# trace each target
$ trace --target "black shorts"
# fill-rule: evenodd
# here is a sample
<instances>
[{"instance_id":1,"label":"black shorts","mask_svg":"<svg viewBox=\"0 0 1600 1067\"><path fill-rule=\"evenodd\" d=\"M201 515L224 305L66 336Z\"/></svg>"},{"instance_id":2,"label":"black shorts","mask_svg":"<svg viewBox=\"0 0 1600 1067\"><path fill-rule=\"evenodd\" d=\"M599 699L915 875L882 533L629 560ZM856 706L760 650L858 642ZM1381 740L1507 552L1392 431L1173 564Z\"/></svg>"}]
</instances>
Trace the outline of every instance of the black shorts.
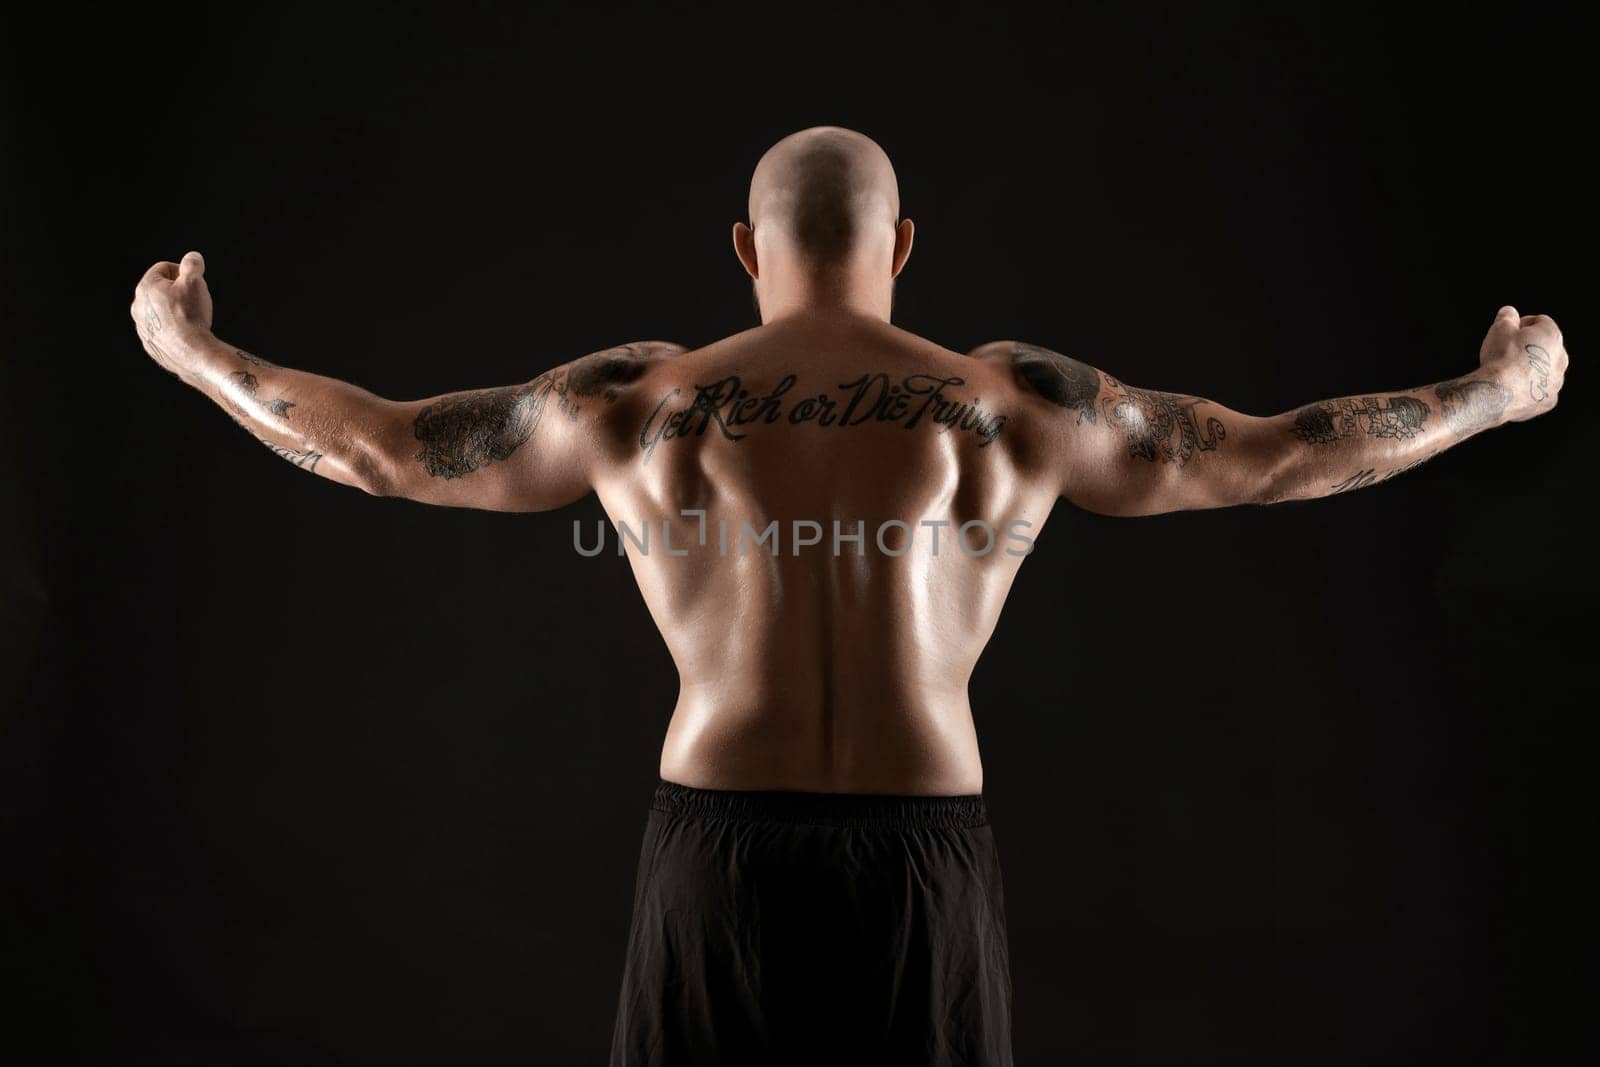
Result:
<instances>
[{"instance_id":1,"label":"black shorts","mask_svg":"<svg viewBox=\"0 0 1600 1067\"><path fill-rule=\"evenodd\" d=\"M989 1067L1011 1066L1011 984L1000 867L983 795L929 797L794 792L705 790L660 780L645 827L610 1059L611 1067L693 1067L848 1064Z\"/></svg>"}]
</instances>

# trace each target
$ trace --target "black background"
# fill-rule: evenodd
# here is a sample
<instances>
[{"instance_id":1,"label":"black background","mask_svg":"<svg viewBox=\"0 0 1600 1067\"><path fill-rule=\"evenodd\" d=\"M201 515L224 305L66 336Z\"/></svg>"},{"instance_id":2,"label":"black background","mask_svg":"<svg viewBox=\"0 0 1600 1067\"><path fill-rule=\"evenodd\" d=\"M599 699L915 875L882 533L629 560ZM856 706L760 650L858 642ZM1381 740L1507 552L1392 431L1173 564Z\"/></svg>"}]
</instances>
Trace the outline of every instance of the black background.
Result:
<instances>
[{"instance_id":1,"label":"black background","mask_svg":"<svg viewBox=\"0 0 1600 1067\"><path fill-rule=\"evenodd\" d=\"M38 1023L60 1063L601 1063L609 1040L638 844L675 681L623 560L574 554L570 522L600 516L593 499L551 515L501 515L371 498L280 462L141 353L126 312L134 283L152 261L205 252L219 335L281 363L344 378L398 399L514 382L600 346L651 337L699 346L756 321L728 236L759 153L794 128L836 122L875 136L894 159L918 241L897 293L896 322L957 349L1008 336L1063 349L1139 386L1199 393L1263 415L1324 396L1413 386L1466 372L1500 303L1557 317L1576 365L1557 414L1481 436L1398 481L1320 502L1120 521L1057 508L971 685L1010 914L1019 1064L1523 1063L1546 1041L1575 1056L1579 1025L1563 1001L1585 979L1582 854L1593 845L1583 632L1593 588L1578 560L1594 428L1586 412L1592 130L1578 28L1523 5L1439 17L1335 6L1164 12L1114 5L1043 10L781 7L711 15L611 8L539 11L464 4L356 18L301 4L248 13L125 6L6 36L4 404L6 647L17 694L0 724L8 834L13 1040Z\"/></svg>"}]
</instances>

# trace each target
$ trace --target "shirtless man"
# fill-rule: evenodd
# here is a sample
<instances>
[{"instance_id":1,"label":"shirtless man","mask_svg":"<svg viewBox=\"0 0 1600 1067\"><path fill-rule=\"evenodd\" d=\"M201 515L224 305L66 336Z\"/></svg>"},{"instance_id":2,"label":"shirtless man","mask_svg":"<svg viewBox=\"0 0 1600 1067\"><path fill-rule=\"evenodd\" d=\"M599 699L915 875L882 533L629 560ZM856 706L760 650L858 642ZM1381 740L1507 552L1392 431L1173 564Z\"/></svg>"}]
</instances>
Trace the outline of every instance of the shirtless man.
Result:
<instances>
[{"instance_id":1,"label":"shirtless man","mask_svg":"<svg viewBox=\"0 0 1600 1067\"><path fill-rule=\"evenodd\" d=\"M1246 416L1207 399L1138 388L1078 360L1021 341L995 341L961 355L890 324L892 287L913 246L889 158L865 135L821 126L782 139L758 163L733 247L753 283L762 325L694 350L657 340L618 345L563 363L519 384L402 402L266 360L215 337L201 255L155 264L138 284L130 311L147 352L298 468L385 497L504 511L550 510L597 493L681 675L644 836L611 1056L613 1065L829 1063L1009 1065L1011 992L1000 869L982 797L982 769L966 686L1020 565L1059 497L1098 513L1129 516L1326 496L1386 481L1481 431L1554 409L1568 360L1554 321L1499 308L1474 365L1459 378L1411 389L1318 401L1273 417Z\"/></svg>"}]
</instances>

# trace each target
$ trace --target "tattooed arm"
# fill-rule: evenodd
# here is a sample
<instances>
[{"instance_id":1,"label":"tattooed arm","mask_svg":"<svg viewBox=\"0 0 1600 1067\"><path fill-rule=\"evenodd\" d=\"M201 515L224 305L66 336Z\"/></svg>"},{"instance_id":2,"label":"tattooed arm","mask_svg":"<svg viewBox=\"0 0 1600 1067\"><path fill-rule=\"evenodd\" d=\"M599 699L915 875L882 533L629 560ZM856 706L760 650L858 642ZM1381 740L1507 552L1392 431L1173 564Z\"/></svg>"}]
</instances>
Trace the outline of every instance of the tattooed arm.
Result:
<instances>
[{"instance_id":1,"label":"tattooed arm","mask_svg":"<svg viewBox=\"0 0 1600 1067\"><path fill-rule=\"evenodd\" d=\"M1020 342L1007 342L1014 377L1023 391L1037 397L1063 496L1089 510L1118 516L1315 498L1376 484L1412 468L1483 429L1540 415L1554 407L1568 361L1559 329L1548 316L1520 316L1508 306L1498 313L1480 351L1480 367L1471 374L1417 389L1338 398L1310 404L1274 417L1247 416L1204 398L1135 388L1069 357Z\"/></svg>"},{"instance_id":2,"label":"tattooed arm","mask_svg":"<svg viewBox=\"0 0 1600 1067\"><path fill-rule=\"evenodd\" d=\"M303 469L375 495L404 497L425 503L506 511L544 510L572 502L587 493L595 441L593 420L581 417L595 404L609 403L643 372L648 356L681 348L656 341L598 352L553 369L519 385L447 394L413 402L389 401L351 383L277 365L219 340L211 333L212 309L200 255L191 251L180 264L156 263L139 283L130 309L145 350L162 366L203 393L276 454Z\"/></svg>"},{"instance_id":3,"label":"tattooed arm","mask_svg":"<svg viewBox=\"0 0 1600 1067\"><path fill-rule=\"evenodd\" d=\"M595 352L545 372L524 384L455 393L390 405L376 437L376 452L382 457L379 495L399 496L425 503L506 511L542 511L571 503L590 491L595 465L611 449L624 447L603 432L603 413L643 376L654 358L683 352L682 346L655 341L631 343Z\"/></svg>"}]
</instances>

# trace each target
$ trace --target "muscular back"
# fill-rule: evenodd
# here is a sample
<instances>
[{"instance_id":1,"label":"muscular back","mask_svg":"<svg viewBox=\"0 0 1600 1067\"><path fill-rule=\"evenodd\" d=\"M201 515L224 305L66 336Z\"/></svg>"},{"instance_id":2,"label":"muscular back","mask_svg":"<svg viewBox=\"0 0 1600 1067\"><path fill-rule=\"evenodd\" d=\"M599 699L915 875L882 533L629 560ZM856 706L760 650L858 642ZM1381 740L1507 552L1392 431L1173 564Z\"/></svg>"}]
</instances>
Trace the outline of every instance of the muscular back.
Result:
<instances>
[{"instance_id":1,"label":"muscular back","mask_svg":"<svg viewBox=\"0 0 1600 1067\"><path fill-rule=\"evenodd\" d=\"M750 330L693 352L641 345L596 357L607 364L588 375L619 383L604 410L602 461L592 477L596 492L621 539L643 595L680 672L681 686L660 769L671 780L712 788L777 788L875 792L970 793L981 790L981 767L967 696L969 674L996 624L1007 590L1056 498L1007 353L990 358L958 355L879 320L792 319Z\"/></svg>"},{"instance_id":2,"label":"muscular back","mask_svg":"<svg viewBox=\"0 0 1600 1067\"><path fill-rule=\"evenodd\" d=\"M1080 361L1024 343L999 341L960 356L872 316L839 309L798 311L696 351L654 341L595 352L516 385L394 402L337 379L280 366L215 337L202 257L193 253L145 272L129 309L144 348L157 363L207 396L276 455L305 471L376 494L438 505L527 512L563 506L594 490L628 547L629 562L680 672L681 687L660 763L664 778L702 787L948 794L979 792L983 775L965 688L1021 562L1058 496L1099 513L1128 516L1322 497L1383 484L1484 430L1553 411L1569 359L1554 321L1506 306L1497 311L1471 372L1426 387L1323 399L1270 417L1248 416L1201 397L1137 388Z\"/></svg>"}]
</instances>

